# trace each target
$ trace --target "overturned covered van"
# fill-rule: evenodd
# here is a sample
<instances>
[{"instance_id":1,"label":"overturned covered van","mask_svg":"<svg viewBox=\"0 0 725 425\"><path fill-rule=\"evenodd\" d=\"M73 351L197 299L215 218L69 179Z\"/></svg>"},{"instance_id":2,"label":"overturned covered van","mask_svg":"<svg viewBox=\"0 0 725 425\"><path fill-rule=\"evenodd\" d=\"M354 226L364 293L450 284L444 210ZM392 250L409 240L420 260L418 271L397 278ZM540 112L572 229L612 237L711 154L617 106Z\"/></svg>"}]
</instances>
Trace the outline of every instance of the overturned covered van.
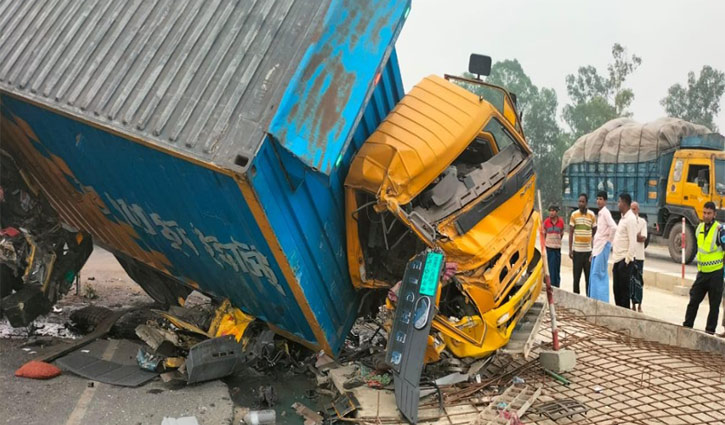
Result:
<instances>
[{"instance_id":1,"label":"overturned covered van","mask_svg":"<svg viewBox=\"0 0 725 425\"><path fill-rule=\"evenodd\" d=\"M172 303L192 287L229 300L248 313L268 322L277 332L315 348L337 353L356 315L359 303L346 266L343 181L353 154L404 94L393 46L410 6L408 1L370 1L366 2L287 0L134 1L54 0L47 2L4 1L0 11L0 98L2 106L2 148L57 213L65 227L92 236L94 242L113 252L132 277L160 302Z\"/></svg>"}]
</instances>

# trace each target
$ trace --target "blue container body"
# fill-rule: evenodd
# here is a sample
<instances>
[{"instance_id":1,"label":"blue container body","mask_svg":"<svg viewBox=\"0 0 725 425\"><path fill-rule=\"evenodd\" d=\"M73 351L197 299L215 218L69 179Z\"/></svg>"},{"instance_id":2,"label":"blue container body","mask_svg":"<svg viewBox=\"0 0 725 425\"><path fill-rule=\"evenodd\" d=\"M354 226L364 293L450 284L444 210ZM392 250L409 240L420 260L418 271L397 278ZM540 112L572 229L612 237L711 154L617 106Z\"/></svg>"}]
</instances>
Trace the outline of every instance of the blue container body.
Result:
<instances>
[{"instance_id":1,"label":"blue container body","mask_svg":"<svg viewBox=\"0 0 725 425\"><path fill-rule=\"evenodd\" d=\"M117 254L123 254L151 266L185 284L220 298L229 298L235 306L269 323L275 331L310 347L337 354L358 313L359 299L349 276L346 254L343 183L352 157L404 94L394 44L410 7L409 1L363 3L331 1L325 12L321 30L307 48L289 80L283 82L279 102L264 108L272 114L258 133L230 133L219 151L183 149L155 137L165 135L166 128L144 138L142 125L116 121L104 123L105 113L94 115L76 105L33 92L0 74L0 93L3 146L31 176L67 225L92 235L96 243ZM94 88L94 73L72 92L93 101L93 93L82 91ZM221 4L215 21L224 32L233 27L223 22ZM234 137L239 137L244 155L234 155ZM34 61L30 51L15 55L12 50L8 55ZM165 87L174 87L178 80L171 74ZM263 95L269 82L259 77ZM258 143L242 139L262 134ZM199 74L192 73L188 77L192 87ZM192 114L187 117L193 130L197 128ZM163 119L178 115L160 110ZM139 98L138 104L144 106L148 98ZM305 8L290 9L301 15ZM162 99L158 105L174 105ZM203 149L216 144L205 141ZM113 82L124 81L122 74Z\"/></svg>"}]
</instances>

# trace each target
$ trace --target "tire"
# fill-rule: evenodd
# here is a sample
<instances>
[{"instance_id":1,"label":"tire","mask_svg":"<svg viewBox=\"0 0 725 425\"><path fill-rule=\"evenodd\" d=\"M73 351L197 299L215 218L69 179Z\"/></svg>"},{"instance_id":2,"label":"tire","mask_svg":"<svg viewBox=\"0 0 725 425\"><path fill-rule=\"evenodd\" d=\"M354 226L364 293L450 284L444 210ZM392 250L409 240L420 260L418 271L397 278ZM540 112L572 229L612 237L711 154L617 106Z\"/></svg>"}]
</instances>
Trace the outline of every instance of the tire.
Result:
<instances>
[{"instance_id":1,"label":"tire","mask_svg":"<svg viewBox=\"0 0 725 425\"><path fill-rule=\"evenodd\" d=\"M104 318L113 313L110 309L103 307L91 305L74 311L70 314L70 319L78 330L85 334L91 332L102 322Z\"/></svg>"},{"instance_id":2,"label":"tire","mask_svg":"<svg viewBox=\"0 0 725 425\"><path fill-rule=\"evenodd\" d=\"M681 244L682 224L678 221L672 228L669 235L668 243L668 247L671 258L677 263L681 263L682 259L681 256ZM690 225L686 223L685 232L686 245L685 254L685 263L690 264L696 256L696 243L694 231Z\"/></svg>"}]
</instances>

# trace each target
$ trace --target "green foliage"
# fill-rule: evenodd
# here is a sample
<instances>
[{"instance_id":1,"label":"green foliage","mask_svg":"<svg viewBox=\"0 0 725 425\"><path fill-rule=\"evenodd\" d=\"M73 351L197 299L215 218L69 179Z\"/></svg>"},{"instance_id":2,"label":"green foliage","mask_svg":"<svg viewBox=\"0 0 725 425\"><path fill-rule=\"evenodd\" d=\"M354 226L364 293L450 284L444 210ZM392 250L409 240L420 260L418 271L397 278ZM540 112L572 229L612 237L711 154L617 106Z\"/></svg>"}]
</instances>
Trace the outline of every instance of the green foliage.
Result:
<instances>
[{"instance_id":1,"label":"green foliage","mask_svg":"<svg viewBox=\"0 0 725 425\"><path fill-rule=\"evenodd\" d=\"M555 90L548 88L538 88L524 71L520 63L516 59L497 62L492 66L491 75L485 79L487 83L494 84L502 87L517 97L517 109L522 117L522 125L528 143L534 154L535 168L537 175L537 187L542 191L542 199L545 204L561 202L561 176L560 171L562 154L570 144L569 139L562 131L556 119L558 102ZM474 84L460 83L466 89L480 95L486 94L482 87ZM463 75L471 79L473 76L467 73Z\"/></svg>"},{"instance_id":2,"label":"green foliage","mask_svg":"<svg viewBox=\"0 0 725 425\"><path fill-rule=\"evenodd\" d=\"M707 65L701 69L699 77L696 77L694 72L688 72L687 88L679 84L675 84L668 89L668 94L660 102L669 116L683 119L688 121L706 126L714 131L718 130L714 123L714 119L720 111L720 100L725 90L725 74Z\"/></svg>"},{"instance_id":3,"label":"green foliage","mask_svg":"<svg viewBox=\"0 0 725 425\"><path fill-rule=\"evenodd\" d=\"M632 90L624 86L626 79L641 65L641 58L635 55L628 56L626 49L618 43L612 47L613 62L607 66L607 75L601 75L595 67L591 66L580 67L576 75L571 74L566 77L567 92L572 102L563 108L563 118L571 130L573 138L577 138L594 130L610 120L619 117L632 115L627 109L635 98Z\"/></svg>"}]
</instances>

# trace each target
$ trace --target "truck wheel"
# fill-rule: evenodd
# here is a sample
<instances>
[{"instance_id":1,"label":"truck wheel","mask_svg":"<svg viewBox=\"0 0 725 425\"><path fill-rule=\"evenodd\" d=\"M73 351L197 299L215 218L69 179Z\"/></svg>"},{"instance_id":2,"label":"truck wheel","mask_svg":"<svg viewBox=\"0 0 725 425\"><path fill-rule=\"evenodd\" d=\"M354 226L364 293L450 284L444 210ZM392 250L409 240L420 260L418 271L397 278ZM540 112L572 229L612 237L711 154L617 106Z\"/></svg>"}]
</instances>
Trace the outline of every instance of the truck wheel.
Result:
<instances>
[{"instance_id":1,"label":"truck wheel","mask_svg":"<svg viewBox=\"0 0 725 425\"><path fill-rule=\"evenodd\" d=\"M682 224L679 222L673 226L670 232L668 243L668 247L671 258L677 263L681 263L682 260L681 255ZM686 245L685 252L685 263L688 264L692 262L696 253L696 244L694 232L691 226L686 225L685 232Z\"/></svg>"}]
</instances>

